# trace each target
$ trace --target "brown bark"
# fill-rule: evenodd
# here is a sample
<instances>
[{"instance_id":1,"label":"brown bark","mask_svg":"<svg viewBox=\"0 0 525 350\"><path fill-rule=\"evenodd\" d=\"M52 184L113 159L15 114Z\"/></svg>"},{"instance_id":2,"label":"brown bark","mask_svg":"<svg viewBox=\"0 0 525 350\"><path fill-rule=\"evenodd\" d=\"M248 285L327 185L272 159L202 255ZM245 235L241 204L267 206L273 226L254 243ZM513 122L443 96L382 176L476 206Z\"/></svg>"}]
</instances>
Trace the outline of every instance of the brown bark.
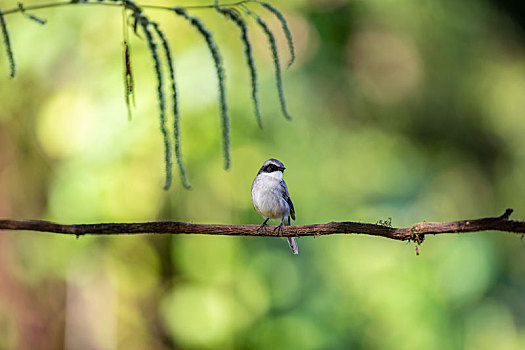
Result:
<instances>
[{"instance_id":1,"label":"brown bark","mask_svg":"<svg viewBox=\"0 0 525 350\"><path fill-rule=\"evenodd\" d=\"M351 222L333 222L322 224L287 226L282 229L282 236L317 236L335 234L364 234L378 236L402 241L411 240L421 243L426 234L460 233L486 231L501 231L521 234L525 233L525 221L510 220L509 218L513 210L508 208L502 216L450 222L421 222L406 228L396 228L378 224ZM130 234L198 234L244 236L278 236L277 232L271 226L259 231L259 225L220 225L196 224L180 222L111 223L87 224L75 224L69 225L37 220L0 220L0 230L14 230L37 231L80 236L85 235L107 235Z\"/></svg>"}]
</instances>

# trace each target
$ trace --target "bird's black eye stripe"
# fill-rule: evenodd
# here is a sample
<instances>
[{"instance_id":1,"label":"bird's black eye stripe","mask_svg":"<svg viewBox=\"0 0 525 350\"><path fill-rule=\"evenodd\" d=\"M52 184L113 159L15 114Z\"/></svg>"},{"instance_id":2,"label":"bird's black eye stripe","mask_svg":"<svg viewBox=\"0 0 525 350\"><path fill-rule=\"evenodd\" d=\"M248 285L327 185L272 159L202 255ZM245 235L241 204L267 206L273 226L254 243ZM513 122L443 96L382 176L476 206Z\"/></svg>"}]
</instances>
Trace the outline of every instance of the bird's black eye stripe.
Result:
<instances>
[{"instance_id":1,"label":"bird's black eye stripe","mask_svg":"<svg viewBox=\"0 0 525 350\"><path fill-rule=\"evenodd\" d=\"M274 164L270 164L266 166L265 171L270 173L276 171L277 169L277 168Z\"/></svg>"}]
</instances>

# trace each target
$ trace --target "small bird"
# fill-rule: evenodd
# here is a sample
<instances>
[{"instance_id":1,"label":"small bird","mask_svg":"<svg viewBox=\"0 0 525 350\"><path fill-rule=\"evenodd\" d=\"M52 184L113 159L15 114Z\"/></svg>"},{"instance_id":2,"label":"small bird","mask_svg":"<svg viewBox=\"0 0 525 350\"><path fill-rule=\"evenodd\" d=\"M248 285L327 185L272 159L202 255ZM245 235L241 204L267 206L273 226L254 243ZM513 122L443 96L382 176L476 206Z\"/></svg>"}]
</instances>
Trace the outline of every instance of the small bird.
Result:
<instances>
[{"instance_id":1,"label":"small bird","mask_svg":"<svg viewBox=\"0 0 525 350\"><path fill-rule=\"evenodd\" d=\"M252 202L255 210L266 219L257 231L264 229L269 219L281 219L281 224L274 229L281 233L282 229L284 225L290 225L290 217L295 220L295 210L286 185L283 179L283 173L285 169L284 164L278 160L272 158L264 162L253 182L251 190ZM287 237L289 245L293 254L298 254L298 247L295 237Z\"/></svg>"}]
</instances>

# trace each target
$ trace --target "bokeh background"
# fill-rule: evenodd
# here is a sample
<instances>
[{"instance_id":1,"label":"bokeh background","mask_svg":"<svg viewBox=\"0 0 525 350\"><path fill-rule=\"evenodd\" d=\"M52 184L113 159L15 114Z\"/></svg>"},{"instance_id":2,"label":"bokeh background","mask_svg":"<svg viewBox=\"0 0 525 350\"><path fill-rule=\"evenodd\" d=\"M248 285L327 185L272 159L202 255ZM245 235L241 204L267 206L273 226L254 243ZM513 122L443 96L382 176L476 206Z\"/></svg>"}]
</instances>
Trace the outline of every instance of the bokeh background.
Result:
<instances>
[{"instance_id":1,"label":"bokeh background","mask_svg":"<svg viewBox=\"0 0 525 350\"><path fill-rule=\"evenodd\" d=\"M164 169L152 62L143 39L133 36L132 51L136 84L136 106L129 122L123 98L121 10L100 6L71 6L35 12L49 21L42 27L18 14L6 16L18 67L18 77L9 80L6 56L0 53L0 218L45 219L65 223L84 223L170 220L200 223L259 224L262 220L251 207L250 184L263 161L274 156L287 165L285 177L296 208L298 225L346 220L376 223L391 218L393 226L408 226L421 221L445 221L501 215L508 206L515 209L514 219L525 218L525 40L523 14L513 2L466 0L385 1L295 0L273 4L284 12L294 35L298 61L282 74L293 122L286 121L279 110L271 57L264 33L252 22L249 28L259 72L264 131L257 127L250 98L249 77L237 28L212 10L191 10L213 31L225 63L232 122L232 169L223 171L215 73L205 42L183 19L162 11L148 11L151 18L160 22L172 45L180 90L183 148L192 190L183 189L177 176L170 191L163 191ZM156 235L75 238L44 233L0 232L0 349L525 349L525 246L519 236L495 232L427 237L416 257L414 244L362 236L333 236L299 239L300 255L292 256L284 239ZM249 8L265 16L277 35L283 65L289 58L278 21L254 3ZM202 1L150 1L155 4L178 5L206 4ZM16 1L2 0L3 9L17 7Z\"/></svg>"}]
</instances>

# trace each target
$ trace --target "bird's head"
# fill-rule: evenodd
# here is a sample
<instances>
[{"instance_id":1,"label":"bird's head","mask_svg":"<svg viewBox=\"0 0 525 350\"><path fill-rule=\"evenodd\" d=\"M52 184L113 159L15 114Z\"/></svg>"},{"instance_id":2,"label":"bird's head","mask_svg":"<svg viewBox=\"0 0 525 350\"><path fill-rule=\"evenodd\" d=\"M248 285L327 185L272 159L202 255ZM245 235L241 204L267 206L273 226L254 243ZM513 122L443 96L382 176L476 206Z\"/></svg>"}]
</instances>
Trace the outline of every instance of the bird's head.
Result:
<instances>
[{"instance_id":1,"label":"bird's head","mask_svg":"<svg viewBox=\"0 0 525 350\"><path fill-rule=\"evenodd\" d=\"M283 173L285 169L285 167L283 163L276 159L271 158L264 162L258 173L258 175L263 174L267 174L272 176L273 177L277 177L282 178Z\"/></svg>"}]
</instances>

